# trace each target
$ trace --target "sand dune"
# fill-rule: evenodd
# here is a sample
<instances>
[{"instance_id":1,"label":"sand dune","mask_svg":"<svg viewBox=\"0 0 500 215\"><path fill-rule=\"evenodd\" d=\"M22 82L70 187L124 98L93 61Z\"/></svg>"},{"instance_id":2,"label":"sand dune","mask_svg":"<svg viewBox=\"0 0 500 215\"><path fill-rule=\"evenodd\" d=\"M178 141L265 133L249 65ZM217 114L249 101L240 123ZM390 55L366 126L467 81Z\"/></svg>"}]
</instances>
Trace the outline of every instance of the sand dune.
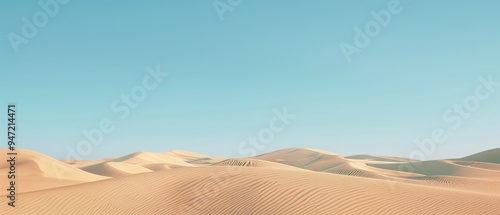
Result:
<instances>
[{"instance_id":1,"label":"sand dune","mask_svg":"<svg viewBox=\"0 0 500 215\"><path fill-rule=\"evenodd\" d=\"M187 161L185 161L196 166L209 166L216 163L220 162L226 159L227 158L213 157L202 157L204 158L199 158Z\"/></svg>"},{"instance_id":2,"label":"sand dune","mask_svg":"<svg viewBox=\"0 0 500 215\"><path fill-rule=\"evenodd\" d=\"M320 150L313 150L305 148L293 148L276 151L257 156L254 158L276 162L292 166L309 170L332 173L337 174L355 176L377 178L382 179L388 176L418 176L418 174L394 171L389 169L379 169L369 166L363 161L352 159L347 159L337 154Z\"/></svg>"},{"instance_id":3,"label":"sand dune","mask_svg":"<svg viewBox=\"0 0 500 215\"><path fill-rule=\"evenodd\" d=\"M195 160L201 158L209 157L204 155L196 153L183 150L172 150L170 151L161 154L163 154L180 158L186 161Z\"/></svg>"},{"instance_id":4,"label":"sand dune","mask_svg":"<svg viewBox=\"0 0 500 215\"><path fill-rule=\"evenodd\" d=\"M475 192L494 194L500 194L500 180L493 180L477 178L472 178L452 176L418 176L416 177L410 177L402 179L400 182L417 184L422 185L444 188L451 189Z\"/></svg>"},{"instance_id":5,"label":"sand dune","mask_svg":"<svg viewBox=\"0 0 500 215\"><path fill-rule=\"evenodd\" d=\"M481 152L465 157L459 159L457 160L468 161L475 161L491 163L495 163L500 164L500 148L496 148L498 149L493 149Z\"/></svg>"},{"instance_id":6,"label":"sand dune","mask_svg":"<svg viewBox=\"0 0 500 215\"><path fill-rule=\"evenodd\" d=\"M258 159L281 163L297 167L316 171L320 171L340 165L349 162L348 160L337 154L332 153L328 152L324 153L324 152L318 150L314 150L303 148L290 148L268 153L254 157Z\"/></svg>"},{"instance_id":7,"label":"sand dune","mask_svg":"<svg viewBox=\"0 0 500 215\"><path fill-rule=\"evenodd\" d=\"M174 166L169 164L163 163L153 163L151 164L143 164L142 167L144 167L152 171L156 171L167 170L177 168Z\"/></svg>"},{"instance_id":8,"label":"sand dune","mask_svg":"<svg viewBox=\"0 0 500 215\"><path fill-rule=\"evenodd\" d=\"M381 214L500 214L500 164L495 163L494 151L472 155L464 159L407 162L393 157L361 155L347 158L331 152L305 148L291 148L268 153L254 157L222 159L179 150L158 153L140 152L114 159L90 161L71 161L61 162L44 155L28 150L21 150L18 165L20 172L20 188L26 189L17 196L19 200L16 208L5 208L5 213L12 214ZM0 195L0 204L5 206L7 199ZM7 164L1 163L2 173L6 173ZM58 169L64 169L64 174L58 174ZM71 165L82 165L81 170Z\"/></svg>"},{"instance_id":9,"label":"sand dune","mask_svg":"<svg viewBox=\"0 0 500 215\"><path fill-rule=\"evenodd\" d=\"M60 160L63 162L70 165L79 168L94 165L100 163L102 163L113 159L111 158L105 158L107 159L89 160Z\"/></svg>"},{"instance_id":10,"label":"sand dune","mask_svg":"<svg viewBox=\"0 0 500 215\"><path fill-rule=\"evenodd\" d=\"M182 159L181 158L172 156L165 153L142 152L138 152L136 153L130 154L119 158L113 159L107 162L120 162L139 165L144 164L159 163L172 164L170 165L191 167L194 166L186 162Z\"/></svg>"},{"instance_id":11,"label":"sand dune","mask_svg":"<svg viewBox=\"0 0 500 215\"><path fill-rule=\"evenodd\" d=\"M450 176L471 177L475 177L491 179L500 179L500 172L497 171L469 166L458 165L452 161L446 160L436 160L434 161L426 161L416 162L400 163L378 164L367 164L367 165L383 169L393 170L398 171L415 173L428 176L434 176L441 175Z\"/></svg>"},{"instance_id":12,"label":"sand dune","mask_svg":"<svg viewBox=\"0 0 500 215\"><path fill-rule=\"evenodd\" d=\"M300 168L328 173L384 180L391 184L402 183L416 184L430 186L446 187L450 189L476 191L486 193L494 193L500 190L500 186L492 186L500 183L500 172L498 169L500 165L492 163L461 161L442 160L438 161L424 161L406 162L404 158L398 159L383 157L362 155L349 159L333 153L322 153L325 151L312 150L304 148L291 148L277 151L258 156L256 158L285 164Z\"/></svg>"},{"instance_id":13,"label":"sand dune","mask_svg":"<svg viewBox=\"0 0 500 215\"><path fill-rule=\"evenodd\" d=\"M17 177L19 185L19 192L25 192L75 184L101 180L108 178L86 172L62 162L37 152L24 149L17 149L18 154L16 159ZM7 162L0 162L0 176L2 179L7 178L7 174L9 166ZM6 183L0 183L0 190L6 190ZM7 150L1 148L0 154L5 155Z\"/></svg>"},{"instance_id":14,"label":"sand dune","mask_svg":"<svg viewBox=\"0 0 500 215\"><path fill-rule=\"evenodd\" d=\"M417 161L417 160L406 158L395 157L387 156L375 156L371 155L363 154L362 155L358 155L348 156L344 158L351 159L361 160L374 161L393 162L402 162Z\"/></svg>"},{"instance_id":15,"label":"sand dune","mask_svg":"<svg viewBox=\"0 0 500 215\"><path fill-rule=\"evenodd\" d=\"M500 164L492 163L481 162L471 161L459 161L453 160L452 162L459 165L466 166L474 167L479 168L492 170L496 171L500 171Z\"/></svg>"},{"instance_id":16,"label":"sand dune","mask_svg":"<svg viewBox=\"0 0 500 215\"><path fill-rule=\"evenodd\" d=\"M233 158L231 159L227 159L217 163L216 163L211 166L223 166L244 167L253 167L274 168L285 169L298 170L304 170L302 169L291 166L278 163L255 159L245 158L241 158L235 159L237 158Z\"/></svg>"},{"instance_id":17,"label":"sand dune","mask_svg":"<svg viewBox=\"0 0 500 215\"><path fill-rule=\"evenodd\" d=\"M142 173L147 172L151 172L151 170L142 166L121 162L105 162L101 163L81 168L83 170L94 174L111 177L119 177L134 174Z\"/></svg>"},{"instance_id":18,"label":"sand dune","mask_svg":"<svg viewBox=\"0 0 500 215\"><path fill-rule=\"evenodd\" d=\"M133 174L177 168L182 167L194 167L194 165L188 163L181 157L199 157L194 153L190 153L183 151L181 155L179 152L174 153L172 152L161 153L145 152L139 152L131 154L118 158L112 159L92 165L80 167L80 169L94 174L111 177L120 177Z\"/></svg>"},{"instance_id":19,"label":"sand dune","mask_svg":"<svg viewBox=\"0 0 500 215\"><path fill-rule=\"evenodd\" d=\"M227 158L211 157L195 153L182 150L172 150L163 154L167 155L180 158L184 160L185 162L198 166L205 166L214 164L226 159Z\"/></svg>"},{"instance_id":20,"label":"sand dune","mask_svg":"<svg viewBox=\"0 0 500 215\"><path fill-rule=\"evenodd\" d=\"M236 172L228 172L227 167L212 167L184 168L133 175L96 182L18 195L22 201L16 209L6 208L5 213L38 214L376 214L500 214L499 200L500 195L492 195L409 184L399 184L397 189L390 190L387 183L381 180L307 171L245 167ZM0 198L0 204L5 204L7 198Z\"/></svg>"}]
</instances>

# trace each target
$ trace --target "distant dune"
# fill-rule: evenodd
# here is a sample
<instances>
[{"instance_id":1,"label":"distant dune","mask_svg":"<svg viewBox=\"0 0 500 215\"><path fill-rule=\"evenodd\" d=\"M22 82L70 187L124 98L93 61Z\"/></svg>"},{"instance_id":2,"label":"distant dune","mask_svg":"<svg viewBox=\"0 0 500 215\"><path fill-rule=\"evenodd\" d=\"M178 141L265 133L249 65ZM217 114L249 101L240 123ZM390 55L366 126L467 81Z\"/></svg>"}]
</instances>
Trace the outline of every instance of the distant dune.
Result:
<instances>
[{"instance_id":1,"label":"distant dune","mask_svg":"<svg viewBox=\"0 0 500 215\"><path fill-rule=\"evenodd\" d=\"M371 161L375 161L392 162L404 162L419 161L413 159L396 157L388 156L377 156L362 154L364 155L359 155L347 156L346 158L350 159L354 159Z\"/></svg>"},{"instance_id":2,"label":"distant dune","mask_svg":"<svg viewBox=\"0 0 500 215\"><path fill-rule=\"evenodd\" d=\"M498 149L493 149L482 152L475 154L459 159L457 160L470 161L476 161L483 162L500 164L500 148L496 148Z\"/></svg>"},{"instance_id":3,"label":"distant dune","mask_svg":"<svg viewBox=\"0 0 500 215\"><path fill-rule=\"evenodd\" d=\"M114 177L120 177L135 174L170 169L181 167L194 167L194 165L187 163L183 158L172 156L175 153L169 153L136 152L122 157L105 161L92 165L80 167L80 169L87 171L87 172L103 176ZM182 157L186 157L184 154Z\"/></svg>"},{"instance_id":4,"label":"distant dune","mask_svg":"<svg viewBox=\"0 0 500 215\"><path fill-rule=\"evenodd\" d=\"M193 166L185 161L184 159L177 157L172 156L167 153L162 153L142 152L139 152L135 153L108 161L109 162L120 162L139 165L155 163L161 163L170 164L174 166Z\"/></svg>"},{"instance_id":5,"label":"distant dune","mask_svg":"<svg viewBox=\"0 0 500 215\"><path fill-rule=\"evenodd\" d=\"M422 175L433 176L440 175L455 176L468 177L475 178L473 177L496 179L500 179L500 171L497 171L469 166L459 165L451 161L447 160L437 160L433 161L410 162L405 164L396 163L386 164L367 164L374 167L385 169L388 169L398 171L404 171L421 174Z\"/></svg>"},{"instance_id":6,"label":"distant dune","mask_svg":"<svg viewBox=\"0 0 500 215\"><path fill-rule=\"evenodd\" d=\"M268 153L254 157L257 159L268 160L266 161L276 162L293 166L306 169L317 171L323 171L326 169L341 165L350 162L342 156L333 153L303 148L290 148Z\"/></svg>"},{"instance_id":7,"label":"distant dune","mask_svg":"<svg viewBox=\"0 0 500 215\"><path fill-rule=\"evenodd\" d=\"M104 162L102 163L101 163L89 166L83 167L81 169L94 174L111 177L119 177L128 175L142 173L147 172L151 172L153 171L149 169L142 166L137 165L123 162Z\"/></svg>"},{"instance_id":8,"label":"distant dune","mask_svg":"<svg viewBox=\"0 0 500 215\"><path fill-rule=\"evenodd\" d=\"M304 148L290 148L269 153L257 156L254 158L290 165L296 167L315 171L332 173L344 175L378 178L385 178L388 176L416 176L416 174L374 168L367 165L368 161L353 159L348 159L334 153Z\"/></svg>"},{"instance_id":9,"label":"distant dune","mask_svg":"<svg viewBox=\"0 0 500 215\"><path fill-rule=\"evenodd\" d=\"M500 214L500 164L496 163L500 151L492 150L475 154L461 159L426 161L417 161L394 157L363 155L345 157L331 152L306 148L289 148L249 158L216 158L190 152L178 150L167 152L138 152L118 158L89 161L58 161L39 153L27 150L18 150L18 161L20 188L25 189L18 195L19 206L15 208L2 206L2 213L11 214L290 214ZM4 161L0 166L0 174L6 174L7 167ZM4 194L0 199L0 204L5 206L7 199Z\"/></svg>"},{"instance_id":10,"label":"distant dune","mask_svg":"<svg viewBox=\"0 0 500 215\"><path fill-rule=\"evenodd\" d=\"M230 159L227 159L217 163L216 163L211 166L226 166L231 167L229 166L236 167L253 167L272 168L284 169L299 170L303 170L305 169L297 168L291 166L278 163L255 159L245 158L234 158Z\"/></svg>"}]
</instances>

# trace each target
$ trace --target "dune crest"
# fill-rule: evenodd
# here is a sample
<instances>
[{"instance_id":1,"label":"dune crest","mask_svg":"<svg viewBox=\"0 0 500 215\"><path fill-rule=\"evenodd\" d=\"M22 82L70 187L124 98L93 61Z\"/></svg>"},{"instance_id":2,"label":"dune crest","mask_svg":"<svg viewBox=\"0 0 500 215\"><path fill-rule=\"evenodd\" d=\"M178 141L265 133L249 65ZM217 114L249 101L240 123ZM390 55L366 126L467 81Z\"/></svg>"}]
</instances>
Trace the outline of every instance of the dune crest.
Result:
<instances>
[{"instance_id":1,"label":"dune crest","mask_svg":"<svg viewBox=\"0 0 500 215\"><path fill-rule=\"evenodd\" d=\"M137 152L118 158L112 159L99 163L87 166L80 167L80 169L94 174L111 177L120 177L129 175L162 170L184 167L194 167L194 165L187 163L183 158L171 156L174 153L164 153L142 152ZM188 154L187 152L183 152L182 156L193 155L195 154Z\"/></svg>"},{"instance_id":2,"label":"dune crest","mask_svg":"<svg viewBox=\"0 0 500 215\"><path fill-rule=\"evenodd\" d=\"M83 170L94 174L111 177L118 177L135 174L148 172L152 172L153 171L149 169L142 166L123 162L105 162L101 163L81 168Z\"/></svg>"},{"instance_id":3,"label":"dune crest","mask_svg":"<svg viewBox=\"0 0 500 215\"><path fill-rule=\"evenodd\" d=\"M298 171L282 169L246 167L233 174L228 174L226 167L215 167L184 168L132 175L125 177L111 179L96 183L84 184L56 189L23 194L19 197L27 204L15 209L7 208L6 213L39 214L239 214L368 214L372 213L393 214L499 214L500 195L491 195L409 184L398 184L397 189L389 190L386 181L309 171ZM6 198L0 198L0 204L5 204Z\"/></svg>"},{"instance_id":4,"label":"dune crest","mask_svg":"<svg viewBox=\"0 0 500 215\"><path fill-rule=\"evenodd\" d=\"M16 209L6 208L6 213L34 214L370 214L374 213L393 214L500 214L500 164L496 164L495 150L466 157L474 161L458 159L451 160L413 161L392 157L363 155L346 157L326 151L304 148L289 148L247 158L216 158L180 150L156 153L150 152L137 152L119 158L90 161L58 161L42 154L27 150L21 150L18 163L20 183L24 190L18 194L24 204ZM5 204L7 198L0 196L0 204ZM6 172L7 165L2 163L0 167ZM54 170L65 170L63 175Z\"/></svg>"},{"instance_id":5,"label":"dune crest","mask_svg":"<svg viewBox=\"0 0 500 215\"><path fill-rule=\"evenodd\" d=\"M40 153L25 149L17 149L16 165L17 173L17 183L19 183L19 193L32 191L76 184L103 180L109 178L89 173ZM0 162L0 178L6 178L9 167L6 162ZM0 183L0 189L5 190L7 185L4 183ZM0 149L0 154L6 154L6 149Z\"/></svg>"},{"instance_id":6,"label":"dune crest","mask_svg":"<svg viewBox=\"0 0 500 215\"><path fill-rule=\"evenodd\" d=\"M458 159L456 160L469 161L476 161L480 162L493 163L500 164L500 148L496 148L498 149L493 149L481 152L468 156Z\"/></svg>"}]
</instances>

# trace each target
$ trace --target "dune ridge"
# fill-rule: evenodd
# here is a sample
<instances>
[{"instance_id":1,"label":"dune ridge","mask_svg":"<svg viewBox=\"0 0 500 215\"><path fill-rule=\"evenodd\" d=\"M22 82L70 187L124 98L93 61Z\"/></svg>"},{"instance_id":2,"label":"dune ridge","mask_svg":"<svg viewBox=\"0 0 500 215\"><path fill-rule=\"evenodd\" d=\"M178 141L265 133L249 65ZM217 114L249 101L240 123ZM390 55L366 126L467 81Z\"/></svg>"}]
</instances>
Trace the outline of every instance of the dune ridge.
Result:
<instances>
[{"instance_id":1,"label":"dune ridge","mask_svg":"<svg viewBox=\"0 0 500 215\"><path fill-rule=\"evenodd\" d=\"M401 159L393 157L364 155L344 157L336 153L306 148L289 148L247 158L216 158L180 150L165 152L138 152L117 158L89 161L58 161L42 154L27 150L20 150L18 167L23 171L19 178L21 186L27 186L18 196L20 200L17 209L1 208L7 213L32 214L380 214L500 214L500 164L495 163L498 150L475 154L462 159L423 161ZM0 193L0 204L5 205L7 198ZM0 163L3 173L7 166ZM66 170L62 175L55 170Z\"/></svg>"},{"instance_id":2,"label":"dune ridge","mask_svg":"<svg viewBox=\"0 0 500 215\"><path fill-rule=\"evenodd\" d=\"M389 192L387 183L381 180L348 176L317 172L261 168L243 168L236 173L228 174L226 167L200 167L198 168L184 168L132 175L127 177L115 178L99 182L28 193L20 195L20 199L30 203L18 206L15 211L25 214L164 214L339 214L362 214L373 213L420 214L424 213L447 214L500 214L499 204L500 196L453 190L441 188L409 184L399 184L397 188ZM11 214L15 210L9 208L5 211ZM2 197L0 204L4 204L6 200ZM124 192L133 195L123 195ZM218 179L211 176L220 176Z\"/></svg>"},{"instance_id":3,"label":"dune ridge","mask_svg":"<svg viewBox=\"0 0 500 215\"><path fill-rule=\"evenodd\" d=\"M65 186L107 179L108 177L93 174L79 169L40 153L25 149L17 149L16 165L16 169L18 188L18 193L47 189L61 186ZM7 178L7 173L9 169L7 162L0 162L0 176L2 179ZM0 183L0 190L7 190L7 184L5 183ZM0 154L5 154L7 153L6 149L0 149Z\"/></svg>"},{"instance_id":4,"label":"dune ridge","mask_svg":"<svg viewBox=\"0 0 500 215\"><path fill-rule=\"evenodd\" d=\"M481 152L468 156L458 159L456 160L469 161L476 161L489 163L493 163L500 164L500 148L495 148L497 149L493 149Z\"/></svg>"}]
</instances>

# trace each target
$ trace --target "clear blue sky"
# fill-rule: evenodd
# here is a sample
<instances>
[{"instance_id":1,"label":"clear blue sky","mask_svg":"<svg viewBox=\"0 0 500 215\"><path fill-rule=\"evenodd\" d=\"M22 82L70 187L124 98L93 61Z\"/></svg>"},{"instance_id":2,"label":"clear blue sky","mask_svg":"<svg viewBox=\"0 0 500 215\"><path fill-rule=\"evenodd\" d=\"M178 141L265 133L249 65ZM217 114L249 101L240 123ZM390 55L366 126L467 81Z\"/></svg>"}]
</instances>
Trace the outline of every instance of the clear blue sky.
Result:
<instances>
[{"instance_id":1,"label":"clear blue sky","mask_svg":"<svg viewBox=\"0 0 500 215\"><path fill-rule=\"evenodd\" d=\"M388 0L358 1L245 0L224 15L222 22L211 1L79 1L73 0L59 9L28 43L19 45L19 53L14 52L8 37L9 33L21 34L24 16L30 20L41 8L36 1L3 1L0 10L0 99L3 111L8 101L18 104L18 146L38 151L57 158L64 158L67 146L73 147L84 138L81 129L94 129L103 117L113 118L116 128L113 133L105 135L103 144L95 148L86 158L114 157L138 151L167 151L173 149L183 149L216 156L239 157L238 144L268 125L273 116L273 108L285 107L298 116L259 153L296 146L323 149L346 155L366 153L381 155L407 156L417 148L413 140L430 137L431 130L441 127L447 131L448 140L438 146L428 159L458 157L500 146L500 87L489 99L480 101L480 107L455 130L442 118L445 111L474 93L479 76L492 74L495 80L500 80L500 2L492 0L478 1L401 1L402 12L393 15L391 20L361 53L354 55L352 63L347 63L339 46L342 42L353 43L354 29L374 20L369 11L387 9ZM111 103L140 83L147 73L144 67L157 64L171 75L129 114L128 118L121 120L110 109ZM1 116L1 129L6 130L6 116Z\"/></svg>"}]
</instances>

